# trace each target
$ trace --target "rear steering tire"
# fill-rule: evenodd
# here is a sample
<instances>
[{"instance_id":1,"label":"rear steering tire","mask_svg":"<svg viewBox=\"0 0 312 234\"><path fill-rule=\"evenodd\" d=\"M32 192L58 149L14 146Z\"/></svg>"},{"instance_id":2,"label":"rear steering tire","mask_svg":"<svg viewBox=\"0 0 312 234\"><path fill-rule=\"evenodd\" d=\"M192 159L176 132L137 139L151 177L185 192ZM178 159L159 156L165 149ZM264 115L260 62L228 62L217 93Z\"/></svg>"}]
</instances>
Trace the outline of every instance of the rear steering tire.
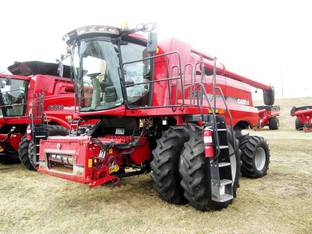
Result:
<instances>
[{"instance_id":1,"label":"rear steering tire","mask_svg":"<svg viewBox=\"0 0 312 234\"><path fill-rule=\"evenodd\" d=\"M26 169L36 171L38 167L39 156L38 158L35 142L32 140L27 140L26 136L23 136L19 146L18 155L19 158L22 164ZM58 136L56 135L63 136L68 135L69 133L68 129L58 125L49 125L48 128L48 135L51 136Z\"/></svg>"},{"instance_id":2,"label":"rear steering tire","mask_svg":"<svg viewBox=\"0 0 312 234\"><path fill-rule=\"evenodd\" d=\"M270 159L270 155L269 148L267 143L263 137L253 136L247 136L242 138L239 146L242 152L242 165L241 170L243 176L251 178L260 178L266 175L269 168Z\"/></svg>"},{"instance_id":3,"label":"rear steering tire","mask_svg":"<svg viewBox=\"0 0 312 234\"><path fill-rule=\"evenodd\" d=\"M219 210L228 206L232 201L232 200L224 202L216 202L212 200L211 184L210 167L210 159L204 156L204 144L202 135L200 130L196 133L191 135L189 140L184 144L184 149L181 155L180 160L180 173L182 177L181 185L184 190L184 196L195 209L203 211L212 210ZM233 185L233 195L235 196L238 185L240 173L240 152L236 138L233 138L236 140L233 142L229 142L230 155L232 155L230 159L231 163L232 171ZM234 152L234 144L236 144L236 152ZM229 139L231 139L229 135Z\"/></svg>"},{"instance_id":4,"label":"rear steering tire","mask_svg":"<svg viewBox=\"0 0 312 234\"><path fill-rule=\"evenodd\" d=\"M185 141L188 140L189 135L188 133L189 129L185 126L171 126L168 130L163 132L162 137L157 140L157 147L152 151L153 159L151 163L151 167L152 171L151 175L153 182L154 187L159 194L162 199L170 203L179 204L183 204L187 202L183 195L183 190L179 183L181 179L179 173L178 167L179 163L179 158Z\"/></svg>"}]
</instances>

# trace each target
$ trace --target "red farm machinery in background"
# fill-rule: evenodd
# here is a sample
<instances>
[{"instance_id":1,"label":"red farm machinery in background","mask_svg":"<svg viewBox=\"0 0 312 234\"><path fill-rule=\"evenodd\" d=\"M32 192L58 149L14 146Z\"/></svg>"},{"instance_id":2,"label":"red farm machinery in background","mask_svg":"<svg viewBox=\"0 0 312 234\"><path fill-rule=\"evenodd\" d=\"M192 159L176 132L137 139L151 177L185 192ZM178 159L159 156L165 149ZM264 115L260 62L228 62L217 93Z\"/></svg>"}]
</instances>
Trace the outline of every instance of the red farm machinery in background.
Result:
<instances>
[{"instance_id":1,"label":"red farm machinery in background","mask_svg":"<svg viewBox=\"0 0 312 234\"><path fill-rule=\"evenodd\" d=\"M68 117L73 115L74 111L74 87L72 79L70 76L70 67L63 66L63 77L59 77L57 73L58 68L57 64L33 61L29 62L17 62L7 69L14 75L0 74L0 157L4 161L19 157L22 164L27 168L34 171L38 166L39 154L39 140L45 138L49 135L67 135L71 126L67 121ZM49 126L42 125L44 120Z\"/></svg>"},{"instance_id":2,"label":"red farm machinery in background","mask_svg":"<svg viewBox=\"0 0 312 234\"><path fill-rule=\"evenodd\" d=\"M263 128L266 126L268 126L270 130L278 130L279 128L279 119L278 119L280 112L280 107L275 105L264 105L260 106L255 106L259 111L259 119L258 128Z\"/></svg>"},{"instance_id":3,"label":"red farm machinery in background","mask_svg":"<svg viewBox=\"0 0 312 234\"><path fill-rule=\"evenodd\" d=\"M303 131L308 132L312 131L312 106L303 106L299 107L293 107L291 110L291 116L296 116L295 125L296 130L305 130Z\"/></svg>"},{"instance_id":4,"label":"red farm machinery in background","mask_svg":"<svg viewBox=\"0 0 312 234\"><path fill-rule=\"evenodd\" d=\"M216 62L216 59L195 50L188 44L176 39L170 39L157 44L156 35L149 25L142 25L133 30L104 26L86 26L69 32L64 38L69 47L73 71L79 120L100 119L97 123L91 126L80 126L68 136L53 136L40 141L40 151L39 172L86 184L93 187L112 181L117 182L122 177L151 172L154 187L164 201L176 204L188 202L198 210L220 209L228 206L236 195L240 174L253 178L258 178L267 174L270 154L267 143L262 137L242 135L241 129L256 128L259 122L258 109L253 106L251 86L263 90L266 105L274 105L274 91L271 87L230 72ZM138 31L149 32L147 41Z\"/></svg>"}]
</instances>

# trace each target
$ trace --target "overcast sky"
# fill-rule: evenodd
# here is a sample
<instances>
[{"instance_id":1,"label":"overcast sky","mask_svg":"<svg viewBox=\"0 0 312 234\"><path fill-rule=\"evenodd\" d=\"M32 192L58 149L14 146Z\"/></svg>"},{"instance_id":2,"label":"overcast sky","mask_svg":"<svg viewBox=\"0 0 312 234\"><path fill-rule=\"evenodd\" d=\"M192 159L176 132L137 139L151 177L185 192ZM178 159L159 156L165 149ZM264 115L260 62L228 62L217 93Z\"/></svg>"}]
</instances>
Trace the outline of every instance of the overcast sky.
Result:
<instances>
[{"instance_id":1,"label":"overcast sky","mask_svg":"<svg viewBox=\"0 0 312 234\"><path fill-rule=\"evenodd\" d=\"M194 48L215 56L230 70L258 81L275 86L278 96L282 95L282 85L284 88L283 97L312 96L312 73L311 69L312 55L312 1L306 0L287 1L277 0L262 0L256 1L248 0L188 1L150 0L140 1L96 0L82 1L78 0L72 1L42 1L29 0L25 1L7 0L2 0L0 18L1 33L0 46L0 71L4 70L9 65L16 61L36 60L55 61L64 50L63 35L74 28L90 24L102 24L119 26L125 21L133 26L142 22L158 22L157 32L160 40L172 37L181 39L191 44Z\"/></svg>"}]
</instances>

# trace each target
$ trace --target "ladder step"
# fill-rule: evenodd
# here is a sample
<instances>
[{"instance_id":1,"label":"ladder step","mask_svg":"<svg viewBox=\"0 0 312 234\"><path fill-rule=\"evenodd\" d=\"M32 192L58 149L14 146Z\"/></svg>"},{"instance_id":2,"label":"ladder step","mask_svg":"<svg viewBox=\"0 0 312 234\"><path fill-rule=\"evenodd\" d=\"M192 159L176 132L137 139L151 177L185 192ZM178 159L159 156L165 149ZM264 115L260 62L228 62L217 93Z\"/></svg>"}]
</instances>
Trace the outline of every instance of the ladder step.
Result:
<instances>
[{"instance_id":1,"label":"ladder step","mask_svg":"<svg viewBox=\"0 0 312 234\"><path fill-rule=\"evenodd\" d=\"M217 131L227 131L227 129L217 129Z\"/></svg>"},{"instance_id":2,"label":"ladder step","mask_svg":"<svg viewBox=\"0 0 312 234\"><path fill-rule=\"evenodd\" d=\"M230 147L227 145L221 145L220 144L219 149L226 149Z\"/></svg>"},{"instance_id":3,"label":"ladder step","mask_svg":"<svg viewBox=\"0 0 312 234\"><path fill-rule=\"evenodd\" d=\"M227 179L224 179L220 180L220 186L224 186L230 184L232 184L232 181Z\"/></svg>"},{"instance_id":4,"label":"ladder step","mask_svg":"<svg viewBox=\"0 0 312 234\"><path fill-rule=\"evenodd\" d=\"M232 165L228 162L221 162L219 163L218 164L219 168L224 167L226 167Z\"/></svg>"},{"instance_id":5,"label":"ladder step","mask_svg":"<svg viewBox=\"0 0 312 234\"><path fill-rule=\"evenodd\" d=\"M233 195L228 194L225 194L221 195L219 200L218 201L220 202L224 202L229 201L233 199Z\"/></svg>"},{"instance_id":6,"label":"ladder step","mask_svg":"<svg viewBox=\"0 0 312 234\"><path fill-rule=\"evenodd\" d=\"M35 145L38 147L41 145L39 144Z\"/></svg>"}]
</instances>

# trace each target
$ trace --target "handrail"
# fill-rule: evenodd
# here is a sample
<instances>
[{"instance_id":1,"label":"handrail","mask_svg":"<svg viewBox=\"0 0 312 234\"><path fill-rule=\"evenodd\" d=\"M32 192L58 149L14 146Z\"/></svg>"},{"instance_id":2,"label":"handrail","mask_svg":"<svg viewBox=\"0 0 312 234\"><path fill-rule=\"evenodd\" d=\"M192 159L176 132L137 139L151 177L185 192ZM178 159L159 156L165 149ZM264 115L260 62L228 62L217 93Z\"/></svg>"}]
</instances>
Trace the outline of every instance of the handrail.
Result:
<instances>
[{"instance_id":1,"label":"handrail","mask_svg":"<svg viewBox=\"0 0 312 234\"><path fill-rule=\"evenodd\" d=\"M213 131L216 141L216 146L217 152L215 156L215 158L218 158L220 154L220 144L219 137L217 133L217 125L215 113L213 108L207 95L207 93L204 85L201 81L200 83L198 83L201 87L203 98L204 96L206 100L210 109L212 110L213 116Z\"/></svg>"},{"instance_id":2,"label":"handrail","mask_svg":"<svg viewBox=\"0 0 312 234\"><path fill-rule=\"evenodd\" d=\"M187 68L190 67L191 71L190 70L191 78L190 76L191 80L191 84L192 86L193 76L193 68L192 64L188 63L189 64L185 64L183 70L183 81L184 85L183 86L187 86L186 85L185 80L186 78ZM190 105L191 103L191 95L193 95L193 92L192 94L190 90L189 94L190 100ZM184 102L184 93L183 94L183 104ZM183 88L183 92L184 90L185 87Z\"/></svg>"},{"instance_id":3,"label":"handrail","mask_svg":"<svg viewBox=\"0 0 312 234\"><path fill-rule=\"evenodd\" d=\"M185 96L184 91L185 83L182 77L183 75L181 67L181 61L180 54L176 51L172 51L174 52L165 53L148 57L138 60L131 61L123 63L122 65L122 69L124 69L125 64L126 65L140 62L163 57L165 60L166 78L158 80L148 80L143 82L132 84L126 84L122 85L122 88L124 88L124 92L127 96L127 93L126 88L145 84L153 84L157 82L165 82L167 83L167 87L169 100L169 106L166 106L172 108L172 111L175 111L175 107L179 107L182 111L184 104L185 106ZM172 96L171 87L170 85L172 80L176 80L176 86L178 86L178 80L180 80L181 84L182 103L178 105L178 92L176 92L175 100L175 104L172 103ZM169 72L169 67L168 56L171 56L169 55L173 55L177 56L178 61L178 65L175 65L171 67ZM126 104L127 108L132 109L140 109L150 107L157 108L161 106L147 106L132 107L127 104L129 104L127 100L129 98L126 98ZM178 72L177 76L173 76L173 72L175 71L176 68Z\"/></svg>"},{"instance_id":4,"label":"handrail","mask_svg":"<svg viewBox=\"0 0 312 234\"><path fill-rule=\"evenodd\" d=\"M169 101L169 105L165 105L155 106L151 105L147 106L136 106L134 107L126 106L130 109L137 109L171 107L173 112L178 108L182 109L184 106L196 106L200 109L200 113L203 114L203 104L205 98L208 106L212 113L212 129L215 137L216 149L215 160L219 157L221 151L220 148L220 142L218 130L216 114L217 104L217 95L216 91L219 91L221 97L230 120L230 129L233 140L234 154L236 151L236 145L234 141L233 118L228 106L222 89L217 86L217 59L213 58L212 96L212 101L209 97L205 85L205 65L204 61L197 62L193 65L189 63L184 65L183 72L182 71L180 54L177 51L156 55L133 61L127 62L122 64L122 68L123 70L125 65L149 60L164 57L166 77L162 79L154 80L147 80L143 82L132 84L126 84L122 85L126 92L126 88L139 85L159 83L160 82L166 82ZM173 55L177 56L178 64L172 65L169 70L169 59L168 57ZM185 100L185 87L189 85L189 104L186 105ZM173 100L171 87L172 81L175 81L176 89L174 100ZM182 103L178 104L178 100L179 92L178 94L179 82L181 85L181 93ZM190 68L190 76L189 83L186 83L187 69ZM198 80L197 69L198 67L200 71L200 80Z\"/></svg>"},{"instance_id":5,"label":"handrail","mask_svg":"<svg viewBox=\"0 0 312 234\"><path fill-rule=\"evenodd\" d=\"M235 138L233 128L233 120L231 112L230 112L227 104L226 101L224 94L221 88L220 87L216 87L216 89L218 89L221 94L222 99L224 103L226 110L227 114L228 113L230 121L230 128L231 134L233 139L232 139L233 141L234 155L237 150L235 142Z\"/></svg>"},{"instance_id":6,"label":"handrail","mask_svg":"<svg viewBox=\"0 0 312 234\"><path fill-rule=\"evenodd\" d=\"M216 89L215 91L216 83L216 73L217 75L216 66L216 57L214 57L213 60L213 78L212 82L213 90L212 89L213 102L214 102L212 110L213 122L213 130L216 141L217 149L217 155L216 153L215 158L218 158L220 154L220 145L219 134L217 134L217 129L216 112Z\"/></svg>"},{"instance_id":7,"label":"handrail","mask_svg":"<svg viewBox=\"0 0 312 234\"><path fill-rule=\"evenodd\" d=\"M224 94L221 88L219 87L215 87L216 90L220 90L218 91L222 94L219 96L221 96L225 106L226 110L227 114L228 113L230 121L230 126L233 127L233 120L231 112L230 112L227 104L226 101Z\"/></svg>"}]
</instances>

